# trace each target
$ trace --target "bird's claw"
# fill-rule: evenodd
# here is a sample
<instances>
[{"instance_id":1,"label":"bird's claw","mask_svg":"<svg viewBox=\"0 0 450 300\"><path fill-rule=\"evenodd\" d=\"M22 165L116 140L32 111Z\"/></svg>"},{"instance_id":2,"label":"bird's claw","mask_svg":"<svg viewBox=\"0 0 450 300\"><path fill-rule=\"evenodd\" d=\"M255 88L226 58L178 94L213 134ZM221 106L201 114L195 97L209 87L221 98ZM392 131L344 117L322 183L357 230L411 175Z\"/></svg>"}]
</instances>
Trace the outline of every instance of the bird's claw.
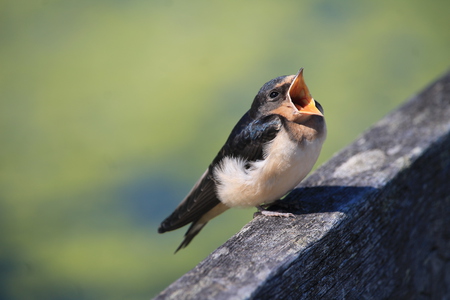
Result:
<instances>
[{"instance_id":1,"label":"bird's claw","mask_svg":"<svg viewBox=\"0 0 450 300\"><path fill-rule=\"evenodd\" d=\"M270 211L265 208L261 206L257 206L258 212L255 212L253 216L254 218L259 215L261 215L273 217L295 217L295 215L291 213L286 213L274 211Z\"/></svg>"},{"instance_id":2,"label":"bird's claw","mask_svg":"<svg viewBox=\"0 0 450 300\"><path fill-rule=\"evenodd\" d=\"M272 211L264 210L260 212L262 216L263 215L268 216L274 217L272 216L279 217L295 217L295 215L291 213L287 213Z\"/></svg>"}]
</instances>

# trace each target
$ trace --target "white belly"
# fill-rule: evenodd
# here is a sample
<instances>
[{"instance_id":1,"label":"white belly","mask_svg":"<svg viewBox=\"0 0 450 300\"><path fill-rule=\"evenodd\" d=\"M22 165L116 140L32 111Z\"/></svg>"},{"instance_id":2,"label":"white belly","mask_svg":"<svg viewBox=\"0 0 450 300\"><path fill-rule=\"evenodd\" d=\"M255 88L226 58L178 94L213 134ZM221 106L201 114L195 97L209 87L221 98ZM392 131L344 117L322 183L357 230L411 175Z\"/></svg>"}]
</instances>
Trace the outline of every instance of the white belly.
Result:
<instances>
[{"instance_id":1,"label":"white belly","mask_svg":"<svg viewBox=\"0 0 450 300\"><path fill-rule=\"evenodd\" d=\"M306 176L311 170L319 155L324 139L315 139L311 142L306 140L300 143L295 142L290 139L286 131L282 129L274 140L265 146L264 151L265 159L251 163L250 169L245 168L246 161L239 159L226 156L214 170L214 175L218 183L217 191L219 200L226 205L230 207L251 207L275 201L297 186Z\"/></svg>"}]
</instances>

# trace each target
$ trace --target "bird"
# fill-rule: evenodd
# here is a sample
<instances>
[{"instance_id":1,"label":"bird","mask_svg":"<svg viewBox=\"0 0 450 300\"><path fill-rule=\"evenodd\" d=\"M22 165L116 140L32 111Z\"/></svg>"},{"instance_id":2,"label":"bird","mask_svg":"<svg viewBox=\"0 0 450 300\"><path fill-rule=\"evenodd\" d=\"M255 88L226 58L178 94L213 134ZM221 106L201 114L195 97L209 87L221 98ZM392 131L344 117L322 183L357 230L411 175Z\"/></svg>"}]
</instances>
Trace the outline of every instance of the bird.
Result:
<instances>
[{"instance_id":1,"label":"bird","mask_svg":"<svg viewBox=\"0 0 450 300\"><path fill-rule=\"evenodd\" d=\"M263 207L279 199L295 188L309 173L318 159L322 146L326 138L327 132L322 106L312 97L304 80L302 67L296 75L280 76L265 83L254 98L250 108L237 123L223 146L206 170L184 199L166 219L159 225L158 232L162 233L178 229L186 225L191 224L175 253L189 245L192 240L211 219L231 208L255 207L265 215L280 215L276 213L267 211Z\"/></svg>"}]
</instances>

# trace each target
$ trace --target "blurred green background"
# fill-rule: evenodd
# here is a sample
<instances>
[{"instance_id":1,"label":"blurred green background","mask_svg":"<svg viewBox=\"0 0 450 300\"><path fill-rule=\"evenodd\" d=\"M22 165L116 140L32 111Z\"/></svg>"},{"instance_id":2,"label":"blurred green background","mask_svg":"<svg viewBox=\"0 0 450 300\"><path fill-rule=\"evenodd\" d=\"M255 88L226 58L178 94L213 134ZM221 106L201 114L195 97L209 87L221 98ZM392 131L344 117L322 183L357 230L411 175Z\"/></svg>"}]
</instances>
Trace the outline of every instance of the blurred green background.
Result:
<instances>
[{"instance_id":1,"label":"blurred green background","mask_svg":"<svg viewBox=\"0 0 450 300\"><path fill-rule=\"evenodd\" d=\"M235 123L249 107L256 92L267 81L280 75L295 74L301 66L311 93L325 108L329 134L318 164L323 163L368 127L446 71L450 65L450 1L312 1L169 1L10 0L0 3L0 282L0 299L149 299L194 266L252 219L253 210L232 210L209 223L188 248L173 255L186 229L162 235L156 233L158 225L182 199L216 154Z\"/></svg>"}]
</instances>

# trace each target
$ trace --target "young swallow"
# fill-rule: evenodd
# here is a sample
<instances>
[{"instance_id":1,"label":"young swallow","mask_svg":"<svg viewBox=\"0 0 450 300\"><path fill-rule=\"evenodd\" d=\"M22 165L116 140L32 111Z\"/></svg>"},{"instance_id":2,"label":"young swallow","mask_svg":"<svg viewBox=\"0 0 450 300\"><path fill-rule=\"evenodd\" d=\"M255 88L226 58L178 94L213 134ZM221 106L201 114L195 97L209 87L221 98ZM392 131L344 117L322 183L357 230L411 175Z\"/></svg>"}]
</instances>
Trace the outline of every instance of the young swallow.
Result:
<instances>
[{"instance_id":1,"label":"young swallow","mask_svg":"<svg viewBox=\"0 0 450 300\"><path fill-rule=\"evenodd\" d=\"M278 77L264 84L254 99L250 109L239 121L232 131L225 144L207 169L188 194L171 215L164 220L158 229L159 233L171 231L192 223L186 233L182 242L175 252L187 246L191 241L210 220L232 207L259 207L274 202L296 187L311 170L317 159L326 136L326 126L321 105L312 98L304 81L303 68L295 75Z\"/></svg>"}]
</instances>

